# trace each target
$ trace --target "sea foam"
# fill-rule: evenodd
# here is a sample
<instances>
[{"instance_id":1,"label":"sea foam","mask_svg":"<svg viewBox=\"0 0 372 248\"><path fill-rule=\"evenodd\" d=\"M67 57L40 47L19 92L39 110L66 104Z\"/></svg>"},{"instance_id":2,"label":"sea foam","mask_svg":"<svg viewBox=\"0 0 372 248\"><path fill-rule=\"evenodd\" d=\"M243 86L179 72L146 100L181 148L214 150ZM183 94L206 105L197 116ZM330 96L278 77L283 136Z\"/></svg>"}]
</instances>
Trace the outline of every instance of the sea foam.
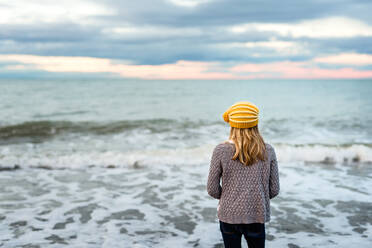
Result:
<instances>
[{"instance_id":1,"label":"sea foam","mask_svg":"<svg viewBox=\"0 0 372 248\"><path fill-rule=\"evenodd\" d=\"M208 164L210 161L212 152L215 145L211 144L206 144L200 146L188 148L160 149L154 149L123 151L114 150L110 151L90 150L78 150L74 152L67 150L53 150L34 148L31 144L27 150L14 147L0 147L0 166L3 168L26 167L61 168L72 168L103 167L113 168L124 167L159 166L174 165L191 166L195 165ZM302 145L272 144L277 154L278 162L294 162L305 163L309 162L330 164L331 163L355 164L362 163L372 163L372 148L366 145L356 144L347 146L313 145Z\"/></svg>"}]
</instances>

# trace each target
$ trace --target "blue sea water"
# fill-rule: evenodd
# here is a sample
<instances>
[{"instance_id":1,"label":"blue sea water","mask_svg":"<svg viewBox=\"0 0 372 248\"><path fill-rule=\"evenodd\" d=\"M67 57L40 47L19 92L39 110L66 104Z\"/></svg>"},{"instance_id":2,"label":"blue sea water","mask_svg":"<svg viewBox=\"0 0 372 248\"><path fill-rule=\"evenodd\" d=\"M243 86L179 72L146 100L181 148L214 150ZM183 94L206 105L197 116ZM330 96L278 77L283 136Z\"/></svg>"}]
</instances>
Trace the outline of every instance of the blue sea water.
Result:
<instances>
[{"instance_id":1,"label":"blue sea water","mask_svg":"<svg viewBox=\"0 0 372 248\"><path fill-rule=\"evenodd\" d=\"M267 228L267 241L270 247L367 247L372 241L372 197L372 80L251 80L241 81L189 80L167 81L124 79L0 79L0 247L223 247L215 216L217 203L206 194L205 185L211 153L214 146L228 138L229 125L222 120L222 113L236 101L251 101L260 108L259 128L265 140L275 148L279 162L281 185L281 194L272 201L272 219Z\"/></svg>"},{"instance_id":2,"label":"blue sea water","mask_svg":"<svg viewBox=\"0 0 372 248\"><path fill-rule=\"evenodd\" d=\"M205 145L219 143L227 138L229 127L222 119L222 113L236 101L246 100L254 103L260 108L260 119L259 128L266 141L293 151L298 160L308 160L308 151L317 150L320 156L313 161L321 161L327 158L337 161L345 159L357 159L367 162L372 161L372 156L363 152L371 151L372 139L372 80L269 80L247 81L157 81L106 79L65 79L21 80L2 79L0 83L0 165L11 166L15 164L26 167L25 161L32 159L34 165L41 164L53 167L55 162L61 166L84 166L77 157L72 161L58 162L58 156L69 154L73 151L102 153L108 150L120 153L134 150L138 152L159 149L173 149L200 148ZM47 154L51 148L56 156L53 161L43 160L43 153ZM4 154L18 154L17 159L5 159ZM116 161L102 161L102 166ZM281 159L290 160L288 154ZM94 164L95 160L84 163ZM38 153L35 159L34 149ZM297 153L302 152L303 157Z\"/></svg>"}]
</instances>

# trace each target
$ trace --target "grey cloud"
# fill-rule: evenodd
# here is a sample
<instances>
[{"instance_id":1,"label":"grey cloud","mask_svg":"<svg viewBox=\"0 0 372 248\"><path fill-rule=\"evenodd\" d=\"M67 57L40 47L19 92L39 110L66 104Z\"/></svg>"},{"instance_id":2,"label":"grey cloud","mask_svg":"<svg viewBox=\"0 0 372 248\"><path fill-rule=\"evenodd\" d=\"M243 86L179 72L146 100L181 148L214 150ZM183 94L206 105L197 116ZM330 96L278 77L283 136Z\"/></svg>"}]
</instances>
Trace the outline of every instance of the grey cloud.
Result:
<instances>
[{"instance_id":1,"label":"grey cloud","mask_svg":"<svg viewBox=\"0 0 372 248\"><path fill-rule=\"evenodd\" d=\"M154 64L173 63L179 60L248 62L264 62L284 60L300 61L310 59L321 54L347 52L372 53L372 37L356 37L348 39L317 39L301 38L297 39L281 36L273 32L250 32L246 34L235 34L227 31L228 26L250 22L293 22L305 19L324 17L334 15L355 17L359 15L371 22L370 14L365 14L372 3L368 1L336 0L313 1L307 0L300 1L296 0L280 1L215 0L193 8L187 8L174 5L166 1L154 0L95 1L100 4L104 4L118 13L110 17L104 16L94 16L95 25L82 25L78 23L64 22L49 24L43 23L19 25L0 25L0 54L19 53L40 55L85 56L130 60L138 64ZM306 42L312 54L283 55L276 53L271 49L253 49L234 47L229 44L256 41L268 41L273 37L285 41ZM131 26L139 30L145 29L139 33L126 33L121 35L113 36L103 32L108 28ZM258 52L263 56L259 58L251 56ZM174 34L163 29L178 30ZM197 30L189 32L189 28ZM154 29L149 32L149 27Z\"/></svg>"},{"instance_id":2,"label":"grey cloud","mask_svg":"<svg viewBox=\"0 0 372 248\"><path fill-rule=\"evenodd\" d=\"M124 45L118 42L111 42L103 41L94 43L78 42L65 43L61 47L59 43L48 43L48 46L43 49L35 50L33 43L21 44L15 43L14 46L15 53L24 53L29 54L31 50L33 54L37 55L74 56L86 56L130 60L137 64L158 64L173 63L179 60L206 61L227 61L250 62L263 62L283 60L303 60L308 58L301 55L293 56L279 56L269 50L259 49L245 49L226 46L219 44L201 42L197 42L190 40L174 40L167 42L163 42L136 44L134 43ZM0 45L0 54L6 54L10 50ZM259 52L265 56L259 58L251 56L253 52ZM189 42L193 42L192 46Z\"/></svg>"},{"instance_id":3,"label":"grey cloud","mask_svg":"<svg viewBox=\"0 0 372 248\"><path fill-rule=\"evenodd\" d=\"M370 25L372 25L371 11L372 9L372 1L368 0L355 0L351 1L342 1L342 3L337 3L335 4L335 8L331 11L330 11L329 15L338 15L350 17L358 19Z\"/></svg>"},{"instance_id":4,"label":"grey cloud","mask_svg":"<svg viewBox=\"0 0 372 248\"><path fill-rule=\"evenodd\" d=\"M200 5L194 8L188 8L177 6L163 0L143 0L139 2L130 0L122 1L106 0L105 2L110 8L114 7L118 14L109 18L105 17L103 21L112 21L118 23L121 21L134 23L142 25L147 24L164 25L180 27L181 26L220 26L238 24L248 22L292 22L300 20L320 17L328 15L330 11L337 11L337 7L334 1L291 0L283 1L272 0L266 1L228 0L217 0L208 2ZM345 4L352 1L343 1ZM101 3L103 1L96 1Z\"/></svg>"},{"instance_id":5,"label":"grey cloud","mask_svg":"<svg viewBox=\"0 0 372 248\"><path fill-rule=\"evenodd\" d=\"M372 54L372 47L369 45L372 44L372 37L354 37L352 38L343 38L321 39L315 39L305 38L297 39L298 41L305 42L311 45L314 52L314 56L326 54L349 53L353 52L357 53L368 54Z\"/></svg>"},{"instance_id":6,"label":"grey cloud","mask_svg":"<svg viewBox=\"0 0 372 248\"><path fill-rule=\"evenodd\" d=\"M55 23L51 24L43 23L35 25L36 24L20 25L0 25L0 40L12 40L22 42L69 42L85 40L90 40L99 34L95 28L96 27L83 27L74 23L65 22L63 23Z\"/></svg>"},{"instance_id":7,"label":"grey cloud","mask_svg":"<svg viewBox=\"0 0 372 248\"><path fill-rule=\"evenodd\" d=\"M101 21L117 23L117 24L130 22L131 23L141 25L149 24L154 25L162 25L179 27L188 26L222 26L238 24L249 22L281 22L290 23L308 19L327 17L331 15L346 16L362 19L371 23L370 10L372 6L372 2L368 0L325 0L321 1L307 0L287 0L283 1L271 0L254 1L250 0L216 0L204 3L194 8L176 6L168 1L162 0L147 0L135 1L127 0L121 1L107 0L103 2L109 7L116 10L117 14L110 17L100 17ZM98 3L102 3L102 1L94 0Z\"/></svg>"},{"instance_id":8,"label":"grey cloud","mask_svg":"<svg viewBox=\"0 0 372 248\"><path fill-rule=\"evenodd\" d=\"M179 36L169 38L153 39L151 37L138 40L134 37L120 40L120 39L113 40L105 37L93 35L95 37L80 40L77 38L71 41L44 41L42 46L39 46L40 41L29 41L25 42L21 39L10 43L6 43L0 41L0 54L14 53L25 54L65 56L87 56L130 60L137 64L156 64L173 63L179 60L212 61L222 61L255 62L259 63L264 62L284 60L289 60L296 61L307 60L320 55L344 52L349 52L372 53L370 46L372 38L334 39L330 40L302 39L293 40L285 37L279 38L281 40L302 42L306 44L306 49L310 50L312 54L297 54L289 56L284 54L280 55L271 49L259 48L247 48L235 45L243 42L254 41L267 41L273 34L231 35L225 35L222 29L217 33L207 33L201 36L189 36L185 37ZM262 57L255 57L251 55L258 52Z\"/></svg>"}]
</instances>

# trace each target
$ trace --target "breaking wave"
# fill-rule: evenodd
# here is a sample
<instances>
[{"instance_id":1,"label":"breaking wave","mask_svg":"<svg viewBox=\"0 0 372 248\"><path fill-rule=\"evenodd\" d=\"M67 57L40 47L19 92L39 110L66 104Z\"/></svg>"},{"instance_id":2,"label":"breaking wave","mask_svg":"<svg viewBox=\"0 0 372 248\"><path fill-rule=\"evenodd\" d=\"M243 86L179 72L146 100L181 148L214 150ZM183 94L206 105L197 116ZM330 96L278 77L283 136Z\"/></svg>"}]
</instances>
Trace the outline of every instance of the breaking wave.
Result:
<instances>
[{"instance_id":1,"label":"breaking wave","mask_svg":"<svg viewBox=\"0 0 372 248\"><path fill-rule=\"evenodd\" d=\"M210 144L192 148L168 149L140 150L127 152L119 151L80 151L72 152L52 151L36 152L31 149L23 152L19 151L14 151L9 148L0 149L0 168L5 169L29 168L31 167L51 169L71 168L72 169L82 169L92 167L104 167L108 168L127 167L139 168L150 166L208 166L214 145ZM300 145L278 144L272 144L275 148L279 163L319 163L330 164L337 163L350 165L364 163L372 163L372 145L368 144L358 144L337 146L333 145Z\"/></svg>"},{"instance_id":2,"label":"breaking wave","mask_svg":"<svg viewBox=\"0 0 372 248\"><path fill-rule=\"evenodd\" d=\"M137 129L144 129L148 130L152 133L160 133L175 130L184 130L188 128L196 128L201 126L210 125L216 123L207 123L204 121L196 121L184 120L180 121L172 119L164 119L160 118L158 119L128 120L109 122L103 122L83 121L79 122L65 121L38 121L24 122L19 124L0 126L0 144L29 143L39 143L59 135L73 134L82 135L87 135L91 134L96 135L107 135L125 132Z\"/></svg>"}]
</instances>

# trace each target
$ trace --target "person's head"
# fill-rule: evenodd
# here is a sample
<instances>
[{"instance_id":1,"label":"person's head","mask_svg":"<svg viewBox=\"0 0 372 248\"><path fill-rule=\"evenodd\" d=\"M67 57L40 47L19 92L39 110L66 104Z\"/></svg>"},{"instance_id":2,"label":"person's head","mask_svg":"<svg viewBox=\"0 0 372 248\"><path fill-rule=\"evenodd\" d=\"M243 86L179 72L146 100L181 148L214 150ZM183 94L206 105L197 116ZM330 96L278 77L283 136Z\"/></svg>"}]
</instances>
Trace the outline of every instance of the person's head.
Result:
<instances>
[{"instance_id":1,"label":"person's head","mask_svg":"<svg viewBox=\"0 0 372 248\"><path fill-rule=\"evenodd\" d=\"M223 119L230 124L231 128L230 131L230 135L229 139L233 141L235 146L235 152L232 159L234 160L239 159L240 162L246 165L251 165L260 160L265 160L266 148L265 143L262 137L259 132L258 125L258 117L259 111L258 107L253 104L249 102L237 102L228 109L223 115Z\"/></svg>"}]
</instances>

